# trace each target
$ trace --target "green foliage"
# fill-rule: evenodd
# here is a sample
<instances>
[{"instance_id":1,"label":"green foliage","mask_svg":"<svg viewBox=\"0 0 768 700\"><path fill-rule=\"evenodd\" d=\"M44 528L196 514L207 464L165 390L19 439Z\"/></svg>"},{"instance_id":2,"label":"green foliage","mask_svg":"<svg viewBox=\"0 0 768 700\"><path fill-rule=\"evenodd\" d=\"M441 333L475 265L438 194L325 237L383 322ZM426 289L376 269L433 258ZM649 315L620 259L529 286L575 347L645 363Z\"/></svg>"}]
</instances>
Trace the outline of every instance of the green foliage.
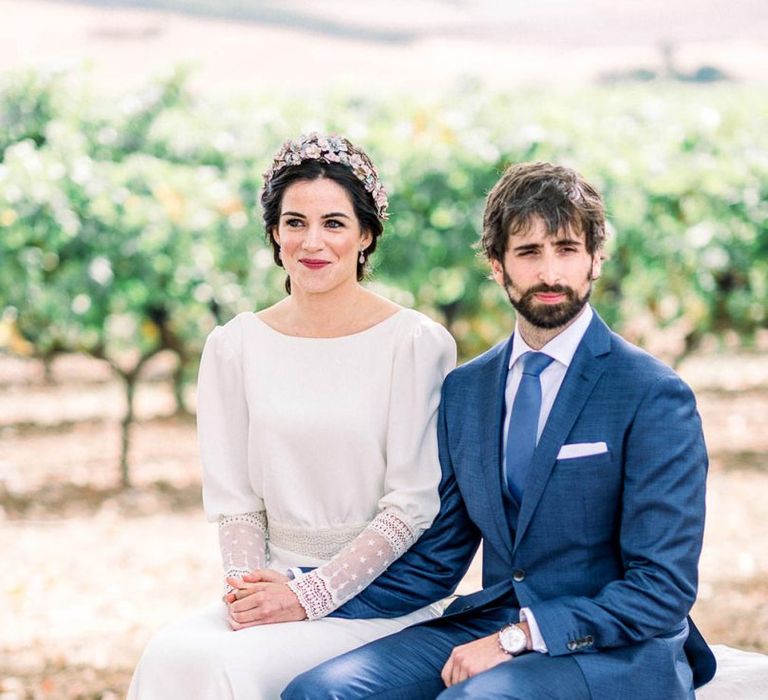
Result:
<instances>
[{"instance_id":1,"label":"green foliage","mask_svg":"<svg viewBox=\"0 0 768 700\"><path fill-rule=\"evenodd\" d=\"M253 222L253 187L245 187L246 171L236 163L229 170L207 163L205 157L176 159L158 157L154 152L167 150L154 131L165 115L182 110L186 100L180 76L175 77L119 104L113 114L85 110L76 120L61 114L18 131L26 136L5 148L0 166L0 304L6 319L38 355L45 358L62 351L79 351L107 361L125 382L127 406L124 431L123 480L127 483L128 428L132 417L133 386L144 363L161 350L172 350L180 359L179 379L192 374L207 331L237 312L276 295L277 280L259 242L262 230ZM261 279L263 292L246 296L245 284ZM28 101L52 104L54 90L47 85L48 97ZM8 105L19 87L13 86L4 97Z\"/></svg>"},{"instance_id":2,"label":"green foliage","mask_svg":"<svg viewBox=\"0 0 768 700\"><path fill-rule=\"evenodd\" d=\"M13 143L28 139L39 145L45 142L44 132L49 121L54 118L57 108L53 103L55 90L59 81L55 75L31 72L13 76L0 95L0 152Z\"/></svg>"},{"instance_id":3,"label":"green foliage","mask_svg":"<svg viewBox=\"0 0 768 700\"><path fill-rule=\"evenodd\" d=\"M7 325L40 356L76 349L106 359L126 381L134 381L145 359L164 349L177 353L182 371L192 376L205 333L240 310L266 306L281 296L282 276L265 244L257 204L262 173L283 138L314 129L341 132L369 150L390 192L391 217L375 261L375 283L393 297L431 313L451 327L464 357L476 354L509 332L512 322L507 298L487 278L487 266L475 252L485 196L509 162L548 159L576 167L603 192L614 236L593 300L607 320L632 339L675 361L706 338L736 333L746 343L766 327L768 300L768 95L735 87L606 88L556 95L529 93L494 95L466 85L436 101L328 96L277 101L267 97L246 102L210 103L186 92L183 74L177 72L136 94L106 101L92 96L70 76L33 74L10 76L0 91L0 304Z\"/></svg>"},{"instance_id":4,"label":"green foliage","mask_svg":"<svg viewBox=\"0 0 768 700\"><path fill-rule=\"evenodd\" d=\"M243 296L240 286L247 272L243 260L248 258L248 220L238 190L221 171L192 164L175 164L132 149L143 137L145 122L140 118L134 130L117 131L117 138L133 145L114 154L115 159L95 159L89 152L92 143L68 125L51 120L44 131L45 145L38 147L27 139L5 149L2 173L5 188L2 274L6 287L3 302L16 310L18 327L42 355L64 349L86 352L108 360L128 374L139 360L165 348L186 352L199 343L220 307L214 304L213 286L220 288L226 312L235 309ZM225 242L226 254L213 258L220 248Z\"/></svg>"},{"instance_id":5,"label":"green foliage","mask_svg":"<svg viewBox=\"0 0 768 700\"><path fill-rule=\"evenodd\" d=\"M735 87L710 89L670 87L666 90L593 90L570 96L519 95L497 96L465 90L433 104L400 105L385 147L386 161L400 164L391 170L393 218L384 243L380 276L411 292L417 305L435 309L450 325L465 356L475 354L510 331L508 301L486 281L486 266L471 249L479 234L484 195L509 163L527 160L551 160L577 168L603 192L613 233L603 279L596 284L594 300L601 313L620 331L674 363L708 337L718 338L735 333L746 343L767 326L768 295L768 94L752 94Z\"/></svg>"}]
</instances>

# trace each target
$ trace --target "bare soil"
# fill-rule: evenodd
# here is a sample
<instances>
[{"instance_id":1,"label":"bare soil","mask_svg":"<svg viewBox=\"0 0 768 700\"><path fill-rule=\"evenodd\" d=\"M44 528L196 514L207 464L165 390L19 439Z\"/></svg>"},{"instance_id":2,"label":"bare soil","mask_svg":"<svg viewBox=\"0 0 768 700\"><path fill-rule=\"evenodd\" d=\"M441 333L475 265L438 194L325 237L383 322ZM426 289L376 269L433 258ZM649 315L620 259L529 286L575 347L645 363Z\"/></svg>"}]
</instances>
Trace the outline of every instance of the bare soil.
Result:
<instances>
[{"instance_id":1,"label":"bare soil","mask_svg":"<svg viewBox=\"0 0 768 700\"><path fill-rule=\"evenodd\" d=\"M194 421L168 415L173 409L170 388L162 379L162 361L139 393L139 421L133 430L132 465L133 489L117 489L118 419L123 405L119 386L99 364L79 357L64 357L53 366L53 383L46 383L38 363L0 358L0 562L0 700L55 698L115 698L124 696L132 669L152 631L196 606L204 604L219 594L219 566L215 528L206 523L200 505L200 487ZM728 357L710 355L690 359L680 370L697 392L711 456L708 501L708 522L702 559L700 593L693 614L708 641L768 652L768 506L768 359L755 355ZM475 565L462 585L463 592L479 587L479 567Z\"/></svg>"}]
</instances>

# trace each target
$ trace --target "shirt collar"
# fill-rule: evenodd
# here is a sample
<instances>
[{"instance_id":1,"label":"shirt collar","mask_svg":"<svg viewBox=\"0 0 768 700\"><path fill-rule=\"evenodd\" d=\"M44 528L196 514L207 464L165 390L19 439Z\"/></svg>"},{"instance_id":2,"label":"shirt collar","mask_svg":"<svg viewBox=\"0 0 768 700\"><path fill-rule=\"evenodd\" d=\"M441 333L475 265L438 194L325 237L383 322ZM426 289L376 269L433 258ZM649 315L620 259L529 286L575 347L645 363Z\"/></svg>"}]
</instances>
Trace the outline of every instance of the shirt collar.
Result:
<instances>
[{"instance_id":1,"label":"shirt collar","mask_svg":"<svg viewBox=\"0 0 768 700\"><path fill-rule=\"evenodd\" d=\"M553 338L539 351L548 355L563 365L567 368L570 364L577 349L594 315L590 305L586 304L581 314L563 331ZM535 352L524 340L516 322L515 332L513 336L513 344L509 362L510 369L525 352Z\"/></svg>"}]
</instances>

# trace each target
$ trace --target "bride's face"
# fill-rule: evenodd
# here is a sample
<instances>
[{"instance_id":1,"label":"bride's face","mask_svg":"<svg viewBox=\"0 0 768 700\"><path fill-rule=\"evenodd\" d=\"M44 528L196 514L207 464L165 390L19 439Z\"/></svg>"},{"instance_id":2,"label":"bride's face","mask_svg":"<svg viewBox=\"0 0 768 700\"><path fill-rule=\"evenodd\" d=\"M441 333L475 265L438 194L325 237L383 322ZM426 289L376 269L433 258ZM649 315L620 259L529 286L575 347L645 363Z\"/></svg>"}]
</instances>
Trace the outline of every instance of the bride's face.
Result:
<instances>
[{"instance_id":1,"label":"bride's face","mask_svg":"<svg viewBox=\"0 0 768 700\"><path fill-rule=\"evenodd\" d=\"M350 196L342 186L327 177L313 180L295 182L287 188L282 198L280 218L274 236L281 249L281 260L290 278L292 292L319 294L331 291L345 285L357 284L357 260L361 249L365 249L371 242L371 233L361 231L359 222L355 214Z\"/></svg>"}]
</instances>

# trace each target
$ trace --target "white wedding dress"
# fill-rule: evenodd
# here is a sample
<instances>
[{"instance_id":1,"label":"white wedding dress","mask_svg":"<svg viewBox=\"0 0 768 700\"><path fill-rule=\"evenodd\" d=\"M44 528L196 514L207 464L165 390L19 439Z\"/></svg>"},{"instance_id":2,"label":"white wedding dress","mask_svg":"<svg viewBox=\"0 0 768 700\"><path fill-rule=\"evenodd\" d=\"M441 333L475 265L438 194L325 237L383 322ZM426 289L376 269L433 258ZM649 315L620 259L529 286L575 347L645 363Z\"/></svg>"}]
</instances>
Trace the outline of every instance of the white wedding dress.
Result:
<instances>
[{"instance_id":1,"label":"white wedding dress","mask_svg":"<svg viewBox=\"0 0 768 700\"><path fill-rule=\"evenodd\" d=\"M264 566L297 575L289 584L309 616L305 621L256 626L233 632L226 621L226 607L221 601L159 631L147 646L135 672L128 695L130 700L216 699L274 700L294 676L334 656L442 613L440 602L399 618L355 620L325 617L369 584L428 528L440 507L437 489L440 477L435 424L441 383L455 363L455 343L446 330L416 311L404 309L365 331L337 338L298 338L276 332L253 313L244 313L211 333L202 356L198 388L198 430L203 468L203 502L208 519L218 522L224 569L231 576ZM318 567L305 574L296 567Z\"/></svg>"}]
</instances>

